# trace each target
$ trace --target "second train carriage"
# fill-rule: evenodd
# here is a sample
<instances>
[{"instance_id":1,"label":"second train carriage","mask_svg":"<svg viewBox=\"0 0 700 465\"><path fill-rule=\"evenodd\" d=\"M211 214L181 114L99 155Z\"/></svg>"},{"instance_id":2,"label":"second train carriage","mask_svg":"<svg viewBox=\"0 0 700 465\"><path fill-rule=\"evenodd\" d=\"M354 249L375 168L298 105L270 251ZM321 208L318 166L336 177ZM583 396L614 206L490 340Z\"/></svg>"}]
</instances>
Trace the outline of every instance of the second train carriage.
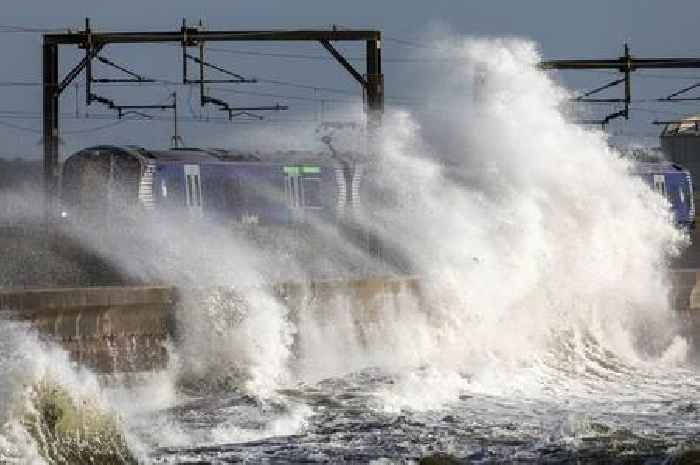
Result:
<instances>
[{"instance_id":1,"label":"second train carriage","mask_svg":"<svg viewBox=\"0 0 700 465\"><path fill-rule=\"evenodd\" d=\"M162 151L147 150L139 147L98 146L81 150L67 159L63 168L62 216L108 223L110 219L134 208L147 211L152 210L214 221L277 225L298 224L316 220L335 222L341 219L358 203L357 186L358 173L354 173L351 164L328 154L305 151L272 152L267 154L238 152L215 149L174 149Z\"/></svg>"},{"instance_id":2,"label":"second train carriage","mask_svg":"<svg viewBox=\"0 0 700 465\"><path fill-rule=\"evenodd\" d=\"M633 165L632 174L640 178L653 190L664 197L670 204L677 225L683 228L693 229L695 225L695 213L692 180L690 172L680 165L661 160L655 161L638 161Z\"/></svg>"}]
</instances>

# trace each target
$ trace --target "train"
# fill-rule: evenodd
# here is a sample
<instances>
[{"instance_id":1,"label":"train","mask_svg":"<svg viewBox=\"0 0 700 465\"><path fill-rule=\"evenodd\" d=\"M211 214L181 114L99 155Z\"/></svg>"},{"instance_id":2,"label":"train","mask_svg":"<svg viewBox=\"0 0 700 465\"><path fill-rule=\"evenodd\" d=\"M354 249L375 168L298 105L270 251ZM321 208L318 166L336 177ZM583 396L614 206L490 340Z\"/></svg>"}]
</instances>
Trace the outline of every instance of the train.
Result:
<instances>
[{"instance_id":1,"label":"train","mask_svg":"<svg viewBox=\"0 0 700 465\"><path fill-rule=\"evenodd\" d=\"M297 225L316 221L339 222L349 216L359 203L359 186L360 172L348 157L344 158L333 152L285 151L263 153L201 148L176 148L168 150L149 150L134 146L96 146L79 151L65 160L62 177L62 218L108 222L111 216L120 215L136 206L142 211L157 211L215 222L268 225Z\"/></svg>"},{"instance_id":2,"label":"train","mask_svg":"<svg viewBox=\"0 0 700 465\"><path fill-rule=\"evenodd\" d=\"M686 229L693 229L695 225L695 215L693 185L691 173L681 165L662 160L653 161L635 161L631 173L645 182L649 187L667 200L673 213L676 224L680 227Z\"/></svg>"},{"instance_id":3,"label":"train","mask_svg":"<svg viewBox=\"0 0 700 465\"><path fill-rule=\"evenodd\" d=\"M213 222L260 225L299 225L320 221L327 223L348 223L359 210L363 198L372 197L374 187L354 154L339 154L333 149L321 152L303 151L281 151L264 153L202 148L175 148L168 150L148 150L141 147L104 145L84 149L71 156L64 162L62 180L62 216L110 225L110 217L120 216L138 206L139 211L159 211ZM677 164L660 161L634 161L632 173L669 201L678 226L693 229L695 215L692 180L689 171Z\"/></svg>"}]
</instances>

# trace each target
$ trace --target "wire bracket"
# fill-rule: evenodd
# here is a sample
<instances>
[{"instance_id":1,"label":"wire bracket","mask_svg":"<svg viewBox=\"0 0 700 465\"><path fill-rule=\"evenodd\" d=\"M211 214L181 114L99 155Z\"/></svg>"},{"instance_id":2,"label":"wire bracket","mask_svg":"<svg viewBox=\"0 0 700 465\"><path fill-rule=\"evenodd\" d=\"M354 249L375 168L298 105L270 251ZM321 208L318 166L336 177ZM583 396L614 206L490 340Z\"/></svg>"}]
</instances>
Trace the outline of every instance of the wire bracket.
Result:
<instances>
[{"instance_id":1,"label":"wire bracket","mask_svg":"<svg viewBox=\"0 0 700 465\"><path fill-rule=\"evenodd\" d=\"M232 107L229 103L206 94L205 84L220 83L258 83L257 79L248 78L219 66L210 63L205 60L205 40L195 41L192 36L197 34L202 26L201 21L197 28L188 28L185 20L183 18L182 29L183 33L182 48L183 78L183 84L199 84L200 90L200 103L201 107L211 104L228 113L229 120L239 116L260 120L265 119L261 116L250 112L255 111L279 111L288 110L288 106L277 104L273 106L241 107ZM206 69L212 69L231 77L233 79L206 79ZM199 79L193 79L189 78L188 63L191 61L199 65ZM199 47L199 57L195 56L187 52L187 47L195 47Z\"/></svg>"},{"instance_id":2,"label":"wire bracket","mask_svg":"<svg viewBox=\"0 0 700 465\"><path fill-rule=\"evenodd\" d=\"M695 101L700 100L700 97L680 98L676 98L676 97L699 87L700 87L700 83L696 83L692 85L684 88L665 97L657 99L657 101L662 102L687 101Z\"/></svg>"},{"instance_id":3,"label":"wire bracket","mask_svg":"<svg viewBox=\"0 0 700 465\"><path fill-rule=\"evenodd\" d=\"M129 114L137 114L141 116L150 116L137 111L142 110L155 109L162 110L173 109L175 112L177 108L177 103L175 98L173 98L173 102L169 104L157 104L135 105L118 105L114 100L92 93L90 95L90 100L103 104L109 108L117 111L118 115L118 119L123 119L123 117Z\"/></svg>"},{"instance_id":4,"label":"wire bracket","mask_svg":"<svg viewBox=\"0 0 700 465\"><path fill-rule=\"evenodd\" d=\"M257 115L250 112L255 111L279 111L288 110L288 106L277 104L273 106L245 107L232 107L226 102L216 98L204 95L203 100L204 104L212 104L216 106L221 110L227 112L230 120L231 120L235 117L244 116L252 119L263 120L264 116Z\"/></svg>"},{"instance_id":5,"label":"wire bracket","mask_svg":"<svg viewBox=\"0 0 700 465\"><path fill-rule=\"evenodd\" d=\"M128 75L132 78L92 78L92 83L133 83L156 82L155 79L146 78L122 66L117 64L104 56L96 55L95 58L104 64L119 70Z\"/></svg>"}]
</instances>

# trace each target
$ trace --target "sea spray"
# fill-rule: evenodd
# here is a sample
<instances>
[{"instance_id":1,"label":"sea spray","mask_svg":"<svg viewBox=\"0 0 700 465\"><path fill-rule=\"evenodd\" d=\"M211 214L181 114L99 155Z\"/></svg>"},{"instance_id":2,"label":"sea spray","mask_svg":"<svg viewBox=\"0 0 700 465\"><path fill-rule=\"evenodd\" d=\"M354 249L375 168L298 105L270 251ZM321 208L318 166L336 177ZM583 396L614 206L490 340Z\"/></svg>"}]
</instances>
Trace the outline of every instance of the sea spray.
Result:
<instances>
[{"instance_id":1,"label":"sea spray","mask_svg":"<svg viewBox=\"0 0 700 465\"><path fill-rule=\"evenodd\" d=\"M0 372L3 383L0 401L0 460L4 463L58 464L89 464L93 463L126 464L136 464L137 461L128 441L120 417L108 404L94 375L86 371L74 368L63 351L38 340L35 333L24 325L5 320L0 330Z\"/></svg>"},{"instance_id":2,"label":"sea spray","mask_svg":"<svg viewBox=\"0 0 700 465\"><path fill-rule=\"evenodd\" d=\"M177 315L177 335L176 339L181 385L200 390L215 389L223 390L241 388L252 394L264 397L273 394L274 390L289 382L288 368L295 329L287 317L288 308L272 295L271 287L256 286L247 288L211 289L198 292L184 292Z\"/></svg>"},{"instance_id":3,"label":"sea spray","mask_svg":"<svg viewBox=\"0 0 700 465\"><path fill-rule=\"evenodd\" d=\"M609 146L603 133L572 124L560 110L570 94L536 66L540 58L533 43L521 40L449 40L434 42L435 53L454 62L426 92L432 105L416 111L389 109L375 147L366 161L374 188L362 189L363 226L378 238L386 257L402 264L404 271L419 277L429 308L420 308L415 302L389 303L373 321L359 320L352 305L339 298L336 305L305 312L297 326L300 352L296 362L304 379L313 379L322 373L346 373L377 366L412 384L436 385L454 379L455 389L432 390L452 400L469 385L499 391L516 378L522 390L537 394L542 388L536 368L564 336L571 337L576 351L586 354L589 347L576 341L592 340L604 355L620 359L619 365L645 363L672 352L681 358L684 344L676 335L676 325L670 304L666 267L688 239L674 227L668 203L630 174L631 164ZM487 80L478 99L473 98L474 67L487 70ZM417 389L411 405L425 403L426 389Z\"/></svg>"},{"instance_id":4,"label":"sea spray","mask_svg":"<svg viewBox=\"0 0 700 465\"><path fill-rule=\"evenodd\" d=\"M665 276L667 261L684 245L684 235L674 228L667 203L630 174L630 164L610 148L603 133L572 124L560 109L570 94L535 66L540 58L533 43L515 39L473 40L455 39L436 41L431 47L437 57L453 61L426 91L430 105L413 111L390 109L365 161L366 183L360 191L364 215L356 219L379 240L386 259L402 266L382 268L389 273L402 271L418 277L430 308L422 308L408 295L402 303L387 302L386 311L369 321L355 318L353 305L339 297L334 305L314 310L312 301L293 323L284 302L262 291L245 298L223 291L183 306L180 317L182 364L203 379L216 372L239 380L242 386L268 394L290 380L289 364L299 368L295 374L301 381L377 367L398 373L412 373L412 367L431 367L419 373L457 373L458 380L493 380L497 385L513 370L545 357L562 334L571 334L574 342L591 337L609 352L631 364L662 353L671 343L678 351ZM165 217L145 224L151 233L140 250L130 243L94 246L131 276L152 277L184 287L269 288L276 280L312 278L300 254L289 253L295 242L263 241L262 249L248 234L209 224L204 242L195 227ZM328 234L329 224L311 224L326 239L323 257L346 257L371 264L373 259L345 242L343 235ZM478 98L474 98L474 75L477 68L486 74ZM333 143L336 150L344 150L341 137Z\"/></svg>"},{"instance_id":5,"label":"sea spray","mask_svg":"<svg viewBox=\"0 0 700 465\"><path fill-rule=\"evenodd\" d=\"M396 193L389 209L380 206L369 219L377 234L408 258L430 296L434 347L426 347L427 364L440 373L467 372L483 385L490 378L497 390L508 384L507 379L547 353L554 337L568 330L574 335L590 336L610 353L630 364L661 355L671 343L678 347L665 267L686 241L684 235L674 227L667 202L629 174L631 164L609 147L603 133L571 124L559 110L569 94L535 66L540 58L533 43L515 39L436 42L437 54L465 64L451 67L429 95L434 106L414 115L401 110L386 116L378 164L379 182ZM488 84L475 102L471 93L474 64L487 68ZM395 366L402 366L404 351L395 351Z\"/></svg>"},{"instance_id":6,"label":"sea spray","mask_svg":"<svg viewBox=\"0 0 700 465\"><path fill-rule=\"evenodd\" d=\"M169 370L176 373L168 379L180 387L191 389L243 388L255 395L267 395L285 378L294 328L289 324L286 307L271 294L271 283L290 278L283 273L293 267L279 264L279 249L256 249L254 236L248 228L233 228L205 219L192 221L164 212L145 215L138 211L130 212L123 222L110 228L86 229L78 225L69 232L79 238L86 250L93 250L100 260L119 270L126 282L147 283L162 283L175 288L177 305L169 316L171 341Z\"/></svg>"}]
</instances>

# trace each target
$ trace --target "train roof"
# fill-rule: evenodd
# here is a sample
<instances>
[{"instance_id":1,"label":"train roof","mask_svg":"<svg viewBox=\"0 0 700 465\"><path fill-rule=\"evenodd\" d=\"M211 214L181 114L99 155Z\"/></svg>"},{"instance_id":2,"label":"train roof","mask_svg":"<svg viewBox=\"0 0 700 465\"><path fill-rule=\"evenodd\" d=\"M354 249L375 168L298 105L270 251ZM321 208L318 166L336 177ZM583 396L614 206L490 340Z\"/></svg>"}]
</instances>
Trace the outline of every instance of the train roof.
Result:
<instances>
[{"instance_id":1,"label":"train roof","mask_svg":"<svg viewBox=\"0 0 700 465\"><path fill-rule=\"evenodd\" d=\"M327 164L338 164L329 151L308 151L296 150L263 152L213 148L174 148L167 150L152 150L137 146L119 146L103 145L84 149L74 155L104 152L118 153L124 156L131 156L144 160L151 160L164 163L198 163L245 162L302 164L306 163Z\"/></svg>"},{"instance_id":2,"label":"train roof","mask_svg":"<svg viewBox=\"0 0 700 465\"><path fill-rule=\"evenodd\" d=\"M650 174L664 172L685 172L686 170L683 166L664 160L660 160L658 161L638 161L633 164L631 171L640 174Z\"/></svg>"}]
</instances>

